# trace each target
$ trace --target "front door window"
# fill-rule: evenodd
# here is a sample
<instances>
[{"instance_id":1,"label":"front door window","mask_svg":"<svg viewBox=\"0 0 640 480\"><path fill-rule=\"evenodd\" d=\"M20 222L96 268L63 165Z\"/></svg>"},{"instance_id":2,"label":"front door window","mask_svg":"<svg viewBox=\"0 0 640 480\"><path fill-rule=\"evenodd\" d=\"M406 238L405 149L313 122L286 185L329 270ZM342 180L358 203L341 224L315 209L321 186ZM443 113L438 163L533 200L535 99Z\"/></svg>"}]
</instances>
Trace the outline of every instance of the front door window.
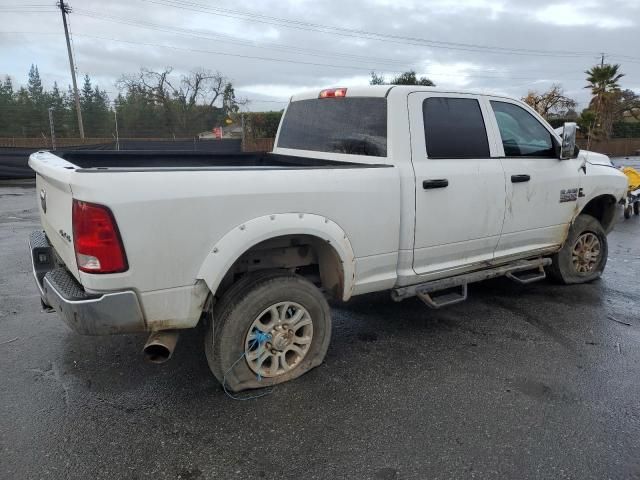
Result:
<instances>
[{"instance_id":1,"label":"front door window","mask_svg":"<svg viewBox=\"0 0 640 480\"><path fill-rule=\"evenodd\" d=\"M555 157L556 153L550 132L532 115L523 108L513 104L499 101L490 101L495 115L502 140L505 157Z\"/></svg>"}]
</instances>

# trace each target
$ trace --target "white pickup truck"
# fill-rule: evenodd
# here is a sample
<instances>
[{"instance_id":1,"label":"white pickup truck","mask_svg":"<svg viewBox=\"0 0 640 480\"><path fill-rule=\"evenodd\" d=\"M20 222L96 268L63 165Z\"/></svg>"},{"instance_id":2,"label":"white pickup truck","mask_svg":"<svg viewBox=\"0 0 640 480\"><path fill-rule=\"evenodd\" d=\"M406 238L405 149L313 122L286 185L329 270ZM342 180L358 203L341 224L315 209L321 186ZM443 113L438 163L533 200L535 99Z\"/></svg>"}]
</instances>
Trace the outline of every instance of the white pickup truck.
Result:
<instances>
[{"instance_id":1,"label":"white pickup truck","mask_svg":"<svg viewBox=\"0 0 640 480\"><path fill-rule=\"evenodd\" d=\"M204 347L211 370L226 388L234 391L271 385L293 379L321 363L330 341L331 314L327 298L343 301L368 292L388 290L396 301L416 295L433 309L466 299L468 283L503 275L523 284L544 278L546 272L562 283L584 283L599 278L607 261L607 237L617 216L617 203L625 195L626 179L605 156L575 148L575 124L566 124L562 136L524 103L509 98L409 86L373 86L321 90L293 96L283 117L272 154L202 154L198 153L85 151L33 153L28 164L34 169L43 230L31 233L33 270L45 308L55 309L75 332L89 335L150 331L145 351L150 359L159 362L171 356L179 330L195 327L203 318L208 324Z\"/></svg>"}]
</instances>

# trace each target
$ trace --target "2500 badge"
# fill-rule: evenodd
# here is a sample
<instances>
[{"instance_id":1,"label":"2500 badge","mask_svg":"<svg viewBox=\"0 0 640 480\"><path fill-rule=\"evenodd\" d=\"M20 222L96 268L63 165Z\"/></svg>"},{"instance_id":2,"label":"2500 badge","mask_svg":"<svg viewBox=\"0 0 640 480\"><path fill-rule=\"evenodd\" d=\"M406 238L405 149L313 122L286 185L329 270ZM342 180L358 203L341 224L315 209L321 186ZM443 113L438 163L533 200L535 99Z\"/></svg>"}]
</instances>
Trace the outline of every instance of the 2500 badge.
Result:
<instances>
[{"instance_id":1,"label":"2500 badge","mask_svg":"<svg viewBox=\"0 0 640 480\"><path fill-rule=\"evenodd\" d=\"M570 189L562 189L560 192L560 203L570 202L575 201L580 197L584 197L583 188L572 188Z\"/></svg>"}]
</instances>

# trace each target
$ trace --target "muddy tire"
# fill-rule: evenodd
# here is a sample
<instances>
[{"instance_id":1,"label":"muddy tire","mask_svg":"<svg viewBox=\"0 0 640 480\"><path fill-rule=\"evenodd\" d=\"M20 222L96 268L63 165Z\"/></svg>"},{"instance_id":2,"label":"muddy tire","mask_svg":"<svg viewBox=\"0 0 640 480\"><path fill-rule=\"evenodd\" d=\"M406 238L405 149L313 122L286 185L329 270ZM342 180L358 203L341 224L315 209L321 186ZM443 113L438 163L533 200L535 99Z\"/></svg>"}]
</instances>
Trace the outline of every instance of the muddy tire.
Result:
<instances>
[{"instance_id":1,"label":"muddy tire","mask_svg":"<svg viewBox=\"0 0 640 480\"><path fill-rule=\"evenodd\" d=\"M267 387L294 379L322 363L330 341L331 329L330 308L321 291L312 283L303 277L284 271L265 271L246 275L228 289L213 309L213 320L208 327L205 342L205 350L209 367L215 376L228 390L236 392L248 389Z\"/></svg>"},{"instance_id":2,"label":"muddy tire","mask_svg":"<svg viewBox=\"0 0 640 480\"><path fill-rule=\"evenodd\" d=\"M590 282L600 277L606 265L608 252L608 246L606 234L598 220L588 214L580 214L571 227L567 238L561 250L552 257L552 264L548 269L549 276L559 282L565 284L574 284Z\"/></svg>"}]
</instances>

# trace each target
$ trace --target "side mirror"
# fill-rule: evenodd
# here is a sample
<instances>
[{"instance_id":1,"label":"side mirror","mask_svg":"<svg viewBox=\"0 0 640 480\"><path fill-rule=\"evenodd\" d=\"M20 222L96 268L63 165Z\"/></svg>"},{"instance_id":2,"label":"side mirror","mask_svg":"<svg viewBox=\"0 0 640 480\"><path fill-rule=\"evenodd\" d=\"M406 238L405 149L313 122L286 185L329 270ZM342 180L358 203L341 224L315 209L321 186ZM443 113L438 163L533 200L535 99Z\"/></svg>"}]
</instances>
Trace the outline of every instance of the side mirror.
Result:
<instances>
[{"instance_id":1,"label":"side mirror","mask_svg":"<svg viewBox=\"0 0 640 480\"><path fill-rule=\"evenodd\" d=\"M575 157L576 144L576 138L577 124L574 122L565 122L564 125L561 137L562 137L562 142L560 154L560 158L561 160L573 158Z\"/></svg>"}]
</instances>

